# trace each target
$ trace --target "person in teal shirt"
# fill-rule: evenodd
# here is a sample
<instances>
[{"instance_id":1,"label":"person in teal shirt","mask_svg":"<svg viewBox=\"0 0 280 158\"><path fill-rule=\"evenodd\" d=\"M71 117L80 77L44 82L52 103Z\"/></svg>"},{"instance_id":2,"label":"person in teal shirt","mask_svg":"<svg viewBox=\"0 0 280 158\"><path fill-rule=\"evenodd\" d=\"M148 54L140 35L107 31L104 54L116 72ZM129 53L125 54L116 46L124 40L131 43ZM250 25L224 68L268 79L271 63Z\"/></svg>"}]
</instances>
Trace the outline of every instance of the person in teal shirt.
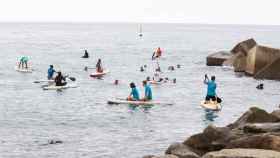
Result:
<instances>
[{"instance_id":1,"label":"person in teal shirt","mask_svg":"<svg viewBox=\"0 0 280 158\"><path fill-rule=\"evenodd\" d=\"M146 80L143 81L143 86L145 89L145 95L143 99L141 100L145 101L149 101L152 100L152 90L150 86L151 85L148 85Z\"/></svg>"},{"instance_id":2,"label":"person in teal shirt","mask_svg":"<svg viewBox=\"0 0 280 158\"><path fill-rule=\"evenodd\" d=\"M136 87L135 83L131 82L133 83L130 83L131 92L127 99L127 100L132 101L136 101L140 100L140 97L138 89Z\"/></svg>"},{"instance_id":3,"label":"person in teal shirt","mask_svg":"<svg viewBox=\"0 0 280 158\"><path fill-rule=\"evenodd\" d=\"M217 96L216 95L216 90L217 86L215 82L215 76L212 76L210 81L207 75L205 75L204 84L208 85L207 86L207 91L206 100L205 98L206 102L209 102L211 98L212 101L216 101Z\"/></svg>"},{"instance_id":4,"label":"person in teal shirt","mask_svg":"<svg viewBox=\"0 0 280 158\"><path fill-rule=\"evenodd\" d=\"M20 64L19 62L18 68L21 68L21 65L23 69L24 67L24 63L25 65L26 70L28 67L28 60L29 60L27 56L22 56L20 59Z\"/></svg>"}]
</instances>

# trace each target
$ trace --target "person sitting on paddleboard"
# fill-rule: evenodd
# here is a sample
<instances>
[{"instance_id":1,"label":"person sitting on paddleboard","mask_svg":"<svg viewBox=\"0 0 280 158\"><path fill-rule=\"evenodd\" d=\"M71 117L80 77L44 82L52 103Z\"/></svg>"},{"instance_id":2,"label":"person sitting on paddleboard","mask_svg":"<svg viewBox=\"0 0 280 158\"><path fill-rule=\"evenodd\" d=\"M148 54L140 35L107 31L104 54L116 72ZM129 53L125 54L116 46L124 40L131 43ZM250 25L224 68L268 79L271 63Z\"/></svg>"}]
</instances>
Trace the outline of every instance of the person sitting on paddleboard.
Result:
<instances>
[{"instance_id":1,"label":"person sitting on paddleboard","mask_svg":"<svg viewBox=\"0 0 280 158\"><path fill-rule=\"evenodd\" d=\"M53 79L53 75L55 71L56 72L53 67L53 65L50 65L49 69L48 70L48 78L47 76L48 80L52 80Z\"/></svg>"},{"instance_id":2,"label":"person sitting on paddleboard","mask_svg":"<svg viewBox=\"0 0 280 158\"><path fill-rule=\"evenodd\" d=\"M209 76L205 75L204 84L208 85L207 86L207 95L205 100L207 101L205 102L209 102L211 98L212 101L216 101L216 90L217 86L215 82L215 76L212 76L210 82L208 77Z\"/></svg>"},{"instance_id":3,"label":"person sitting on paddleboard","mask_svg":"<svg viewBox=\"0 0 280 158\"><path fill-rule=\"evenodd\" d=\"M59 71L56 77L55 78L55 82L56 86L65 86L67 83L65 77L63 77L61 72Z\"/></svg>"},{"instance_id":4,"label":"person sitting on paddleboard","mask_svg":"<svg viewBox=\"0 0 280 158\"><path fill-rule=\"evenodd\" d=\"M150 86L150 84L149 86L146 80L145 80L141 83L143 83L143 87L145 88L145 95L143 99L140 100L144 101L148 101L152 100L152 90Z\"/></svg>"},{"instance_id":5,"label":"person sitting on paddleboard","mask_svg":"<svg viewBox=\"0 0 280 158\"><path fill-rule=\"evenodd\" d=\"M101 59L98 59L98 61L96 65L96 71L100 73L104 72L103 71L103 69L101 63Z\"/></svg>"},{"instance_id":6,"label":"person sitting on paddleboard","mask_svg":"<svg viewBox=\"0 0 280 158\"><path fill-rule=\"evenodd\" d=\"M140 97L138 89L136 87L135 83L131 82L133 83L130 83L131 92L127 99L129 101L136 101L140 100Z\"/></svg>"},{"instance_id":7,"label":"person sitting on paddleboard","mask_svg":"<svg viewBox=\"0 0 280 158\"><path fill-rule=\"evenodd\" d=\"M21 65L23 69L25 64L25 68L28 69L28 60L29 60L27 56L22 56L20 59L20 61L18 67L19 68L21 68Z\"/></svg>"},{"instance_id":8,"label":"person sitting on paddleboard","mask_svg":"<svg viewBox=\"0 0 280 158\"><path fill-rule=\"evenodd\" d=\"M81 57L84 58L89 58L89 55L87 50L85 50L85 52L83 56Z\"/></svg>"}]
</instances>

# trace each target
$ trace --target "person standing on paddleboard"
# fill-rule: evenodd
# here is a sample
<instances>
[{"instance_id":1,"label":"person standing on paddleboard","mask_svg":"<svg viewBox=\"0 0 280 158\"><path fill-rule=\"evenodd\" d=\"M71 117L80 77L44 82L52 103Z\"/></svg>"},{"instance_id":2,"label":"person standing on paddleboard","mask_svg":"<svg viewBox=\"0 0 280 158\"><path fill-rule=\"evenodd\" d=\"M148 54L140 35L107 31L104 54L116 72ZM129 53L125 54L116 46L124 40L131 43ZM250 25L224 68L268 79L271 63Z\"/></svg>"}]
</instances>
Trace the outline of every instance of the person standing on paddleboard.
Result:
<instances>
[{"instance_id":1,"label":"person standing on paddleboard","mask_svg":"<svg viewBox=\"0 0 280 158\"><path fill-rule=\"evenodd\" d=\"M205 100L207 102L209 102L211 98L212 101L216 101L216 90L217 86L215 82L215 76L211 76L211 80L209 80L208 76L206 75L208 74L205 75L204 84L208 85L207 86L207 94Z\"/></svg>"},{"instance_id":2,"label":"person standing on paddleboard","mask_svg":"<svg viewBox=\"0 0 280 158\"><path fill-rule=\"evenodd\" d=\"M139 101L140 99L140 97L138 89L136 87L135 83L131 82L133 83L130 83L131 92L127 99L129 101Z\"/></svg>"},{"instance_id":3,"label":"person standing on paddleboard","mask_svg":"<svg viewBox=\"0 0 280 158\"><path fill-rule=\"evenodd\" d=\"M160 58L162 54L162 51L160 47L159 46L153 54L152 59L153 60L157 58Z\"/></svg>"},{"instance_id":4,"label":"person standing on paddleboard","mask_svg":"<svg viewBox=\"0 0 280 158\"><path fill-rule=\"evenodd\" d=\"M67 83L65 77L63 77L62 72L61 74L60 70L55 78L55 82L56 86L65 86Z\"/></svg>"},{"instance_id":5,"label":"person standing on paddleboard","mask_svg":"<svg viewBox=\"0 0 280 158\"><path fill-rule=\"evenodd\" d=\"M49 69L48 70L48 78L47 76L48 80L52 80L53 78L54 73L56 72L53 67L53 65L50 65Z\"/></svg>"},{"instance_id":6,"label":"person standing on paddleboard","mask_svg":"<svg viewBox=\"0 0 280 158\"><path fill-rule=\"evenodd\" d=\"M143 99L140 100L144 101L151 101L152 99L152 90L150 86L150 84L149 86L146 80L145 80L141 83L143 83L143 87L145 88L145 95Z\"/></svg>"},{"instance_id":7,"label":"person standing on paddleboard","mask_svg":"<svg viewBox=\"0 0 280 158\"><path fill-rule=\"evenodd\" d=\"M101 63L101 59L98 59L98 61L96 65L96 70L98 73L102 73L103 71L102 64Z\"/></svg>"}]
</instances>

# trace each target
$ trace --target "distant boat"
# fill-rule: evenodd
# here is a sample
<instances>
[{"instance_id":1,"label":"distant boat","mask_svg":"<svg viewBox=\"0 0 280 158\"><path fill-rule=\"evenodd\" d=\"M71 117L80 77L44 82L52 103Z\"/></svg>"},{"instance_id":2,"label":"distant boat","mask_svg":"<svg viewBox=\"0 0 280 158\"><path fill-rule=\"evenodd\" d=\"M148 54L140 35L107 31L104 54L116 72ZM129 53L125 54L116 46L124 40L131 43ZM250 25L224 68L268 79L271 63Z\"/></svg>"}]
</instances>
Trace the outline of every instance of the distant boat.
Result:
<instances>
[{"instance_id":1,"label":"distant boat","mask_svg":"<svg viewBox=\"0 0 280 158\"><path fill-rule=\"evenodd\" d=\"M139 32L139 36L142 37L143 36L142 29L142 25L140 25Z\"/></svg>"}]
</instances>

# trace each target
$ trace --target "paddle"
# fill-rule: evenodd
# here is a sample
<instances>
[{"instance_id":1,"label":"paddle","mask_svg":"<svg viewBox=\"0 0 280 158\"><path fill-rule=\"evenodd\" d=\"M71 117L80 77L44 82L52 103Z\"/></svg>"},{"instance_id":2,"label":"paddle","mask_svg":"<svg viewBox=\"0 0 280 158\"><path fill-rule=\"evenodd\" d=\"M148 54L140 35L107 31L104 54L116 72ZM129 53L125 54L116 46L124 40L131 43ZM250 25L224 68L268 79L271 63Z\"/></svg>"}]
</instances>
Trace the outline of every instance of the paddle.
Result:
<instances>
[{"instance_id":1,"label":"paddle","mask_svg":"<svg viewBox=\"0 0 280 158\"><path fill-rule=\"evenodd\" d=\"M76 82L76 78L74 77L72 77L68 75L64 77L67 78L74 82L75 80Z\"/></svg>"},{"instance_id":2,"label":"paddle","mask_svg":"<svg viewBox=\"0 0 280 158\"><path fill-rule=\"evenodd\" d=\"M97 68L89 67L85 66L84 69L86 71L89 69L95 69Z\"/></svg>"}]
</instances>

